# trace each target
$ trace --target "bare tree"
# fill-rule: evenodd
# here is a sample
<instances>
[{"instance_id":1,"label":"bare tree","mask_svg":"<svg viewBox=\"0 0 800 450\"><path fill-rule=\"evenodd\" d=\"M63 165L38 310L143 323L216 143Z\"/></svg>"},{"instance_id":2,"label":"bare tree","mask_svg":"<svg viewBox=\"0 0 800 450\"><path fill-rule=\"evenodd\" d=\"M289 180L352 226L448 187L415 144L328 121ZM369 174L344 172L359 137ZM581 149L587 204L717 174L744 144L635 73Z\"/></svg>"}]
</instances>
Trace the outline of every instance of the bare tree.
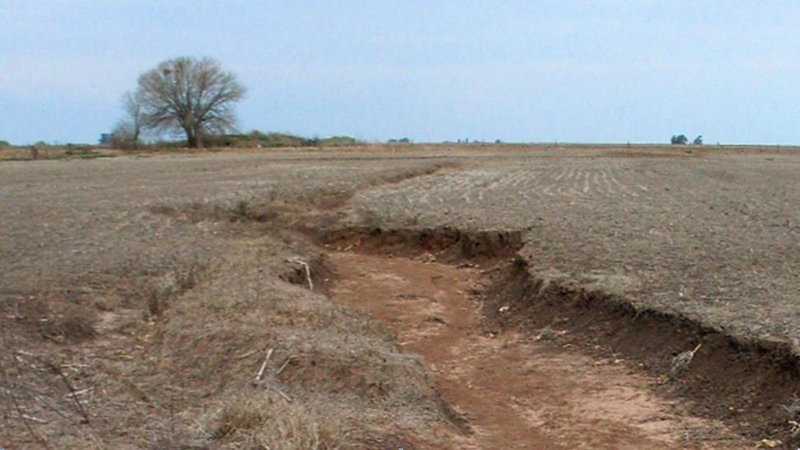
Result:
<instances>
[{"instance_id":1,"label":"bare tree","mask_svg":"<svg viewBox=\"0 0 800 450\"><path fill-rule=\"evenodd\" d=\"M160 131L184 133L189 147L202 147L204 136L222 133L235 127L236 118L233 108L234 104L244 98L246 89L240 84L233 73L225 72L217 61L208 58L198 59L187 57L181 57L160 63L157 67L141 75L138 80L137 98L141 104L145 127Z\"/></svg>"},{"instance_id":2,"label":"bare tree","mask_svg":"<svg viewBox=\"0 0 800 450\"><path fill-rule=\"evenodd\" d=\"M141 142L141 135L146 123L146 118L144 114L143 107L142 97L139 91L135 92L128 92L123 95L122 102L123 111L125 112L125 117L119 121L112 132L112 144L115 148L130 149L137 149Z\"/></svg>"}]
</instances>

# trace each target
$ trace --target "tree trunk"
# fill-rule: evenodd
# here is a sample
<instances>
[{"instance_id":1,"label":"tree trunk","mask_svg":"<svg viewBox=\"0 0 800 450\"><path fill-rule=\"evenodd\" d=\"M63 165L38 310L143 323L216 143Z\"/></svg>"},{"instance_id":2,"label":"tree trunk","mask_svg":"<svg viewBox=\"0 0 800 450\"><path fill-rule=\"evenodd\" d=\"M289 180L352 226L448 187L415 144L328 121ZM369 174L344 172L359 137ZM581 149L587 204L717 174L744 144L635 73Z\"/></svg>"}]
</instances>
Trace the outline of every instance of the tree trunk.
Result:
<instances>
[{"instance_id":1,"label":"tree trunk","mask_svg":"<svg viewBox=\"0 0 800 450\"><path fill-rule=\"evenodd\" d=\"M187 146L190 148L198 148L198 143L199 145L198 139L196 134L190 131L186 131L187 139Z\"/></svg>"}]
</instances>

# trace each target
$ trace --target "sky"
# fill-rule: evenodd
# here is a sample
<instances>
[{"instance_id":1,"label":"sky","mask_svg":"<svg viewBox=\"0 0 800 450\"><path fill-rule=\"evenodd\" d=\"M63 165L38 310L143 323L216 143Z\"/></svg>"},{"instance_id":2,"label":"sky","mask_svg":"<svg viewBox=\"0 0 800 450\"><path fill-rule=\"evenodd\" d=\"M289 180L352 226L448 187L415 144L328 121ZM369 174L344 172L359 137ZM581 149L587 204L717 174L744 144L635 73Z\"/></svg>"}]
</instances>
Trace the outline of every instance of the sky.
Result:
<instances>
[{"instance_id":1,"label":"sky","mask_svg":"<svg viewBox=\"0 0 800 450\"><path fill-rule=\"evenodd\" d=\"M663 143L675 134L703 135L706 143L799 145L800 137L800 2L787 0L756 2L749 0L492 0L335 0L251 1L235 0L0 0L0 139L19 145L43 141L50 143L94 143L122 117L121 96L136 87L137 77L165 60L181 56L215 58L249 90L247 96L237 107L240 131L286 132L309 137L344 135L372 142L406 137L416 142L471 140L515 142Z\"/></svg>"}]
</instances>

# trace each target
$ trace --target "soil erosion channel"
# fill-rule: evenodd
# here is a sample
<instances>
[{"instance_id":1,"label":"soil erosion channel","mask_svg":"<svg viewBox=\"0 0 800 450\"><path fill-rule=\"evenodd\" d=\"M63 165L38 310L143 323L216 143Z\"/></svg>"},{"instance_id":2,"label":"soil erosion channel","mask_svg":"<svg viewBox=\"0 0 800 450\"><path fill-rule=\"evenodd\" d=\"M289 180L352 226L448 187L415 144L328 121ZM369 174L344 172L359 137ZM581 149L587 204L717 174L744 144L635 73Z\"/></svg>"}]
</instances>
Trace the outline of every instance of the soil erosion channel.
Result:
<instances>
[{"instance_id":1,"label":"soil erosion channel","mask_svg":"<svg viewBox=\"0 0 800 450\"><path fill-rule=\"evenodd\" d=\"M480 324L479 269L435 263L423 258L413 259L338 252L329 254L339 276L331 290L332 299L337 304L367 312L394 333L405 351L422 355L428 368L435 378L444 399L465 421L467 425L438 432L433 442L420 443L420 448L477 449L596 449L600 448L639 449L691 448L714 449L750 448L720 423L690 416L680 404L657 397L651 389L656 380L631 368L622 361L589 356L571 347L563 348L547 341L547 335L529 337L514 333L491 335L483 332Z\"/></svg>"}]
</instances>

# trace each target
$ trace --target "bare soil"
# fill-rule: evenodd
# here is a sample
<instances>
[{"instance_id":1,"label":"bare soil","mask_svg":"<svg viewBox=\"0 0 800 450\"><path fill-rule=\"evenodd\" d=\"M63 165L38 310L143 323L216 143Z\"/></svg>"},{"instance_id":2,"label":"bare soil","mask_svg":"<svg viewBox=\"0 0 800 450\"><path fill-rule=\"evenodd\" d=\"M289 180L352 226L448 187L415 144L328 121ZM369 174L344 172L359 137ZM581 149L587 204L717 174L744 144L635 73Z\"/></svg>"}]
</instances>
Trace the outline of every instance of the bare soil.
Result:
<instances>
[{"instance_id":1,"label":"bare soil","mask_svg":"<svg viewBox=\"0 0 800 450\"><path fill-rule=\"evenodd\" d=\"M634 149L595 150L567 149L531 152L526 154L498 152L497 157L471 160L459 170L445 170L434 176L357 193L353 201L354 220L390 229L438 229L448 227L464 231L503 230L525 231L522 254L538 277L593 282L597 288L623 296L638 308L654 308L672 314L680 314L737 337L784 341L800 351L800 326L797 319L796 300L800 295L800 269L796 255L800 253L800 152L729 152L713 149L659 150L655 153Z\"/></svg>"},{"instance_id":2,"label":"bare soil","mask_svg":"<svg viewBox=\"0 0 800 450\"><path fill-rule=\"evenodd\" d=\"M96 160L18 161L0 163L0 447L9 448L641 448L739 448L776 445L794 449L800 431L800 332L796 299L800 293L800 202L799 153L792 149L651 148L504 146L368 146L330 151L231 152L129 156ZM675 380L667 378L674 356L702 344L685 374Z\"/></svg>"},{"instance_id":3,"label":"bare soil","mask_svg":"<svg viewBox=\"0 0 800 450\"><path fill-rule=\"evenodd\" d=\"M340 276L330 292L336 304L369 312L372 319L385 323L396 335L403 350L422 355L430 371L435 375L444 400L449 403L457 414L451 421L457 426L443 429L437 440L419 444L419 448L461 449L506 448L591 449L596 448L641 449L690 448L717 449L752 448L740 436L730 431L721 422L691 416L681 404L653 394L658 381L639 370L632 370L620 359L594 357L570 345L562 347L546 341L555 337L543 335L538 338L516 332L484 333L481 324L482 302L479 298L481 271L475 268L458 268L433 262L430 256L420 258L386 257L354 253L333 253L330 259Z\"/></svg>"}]
</instances>

